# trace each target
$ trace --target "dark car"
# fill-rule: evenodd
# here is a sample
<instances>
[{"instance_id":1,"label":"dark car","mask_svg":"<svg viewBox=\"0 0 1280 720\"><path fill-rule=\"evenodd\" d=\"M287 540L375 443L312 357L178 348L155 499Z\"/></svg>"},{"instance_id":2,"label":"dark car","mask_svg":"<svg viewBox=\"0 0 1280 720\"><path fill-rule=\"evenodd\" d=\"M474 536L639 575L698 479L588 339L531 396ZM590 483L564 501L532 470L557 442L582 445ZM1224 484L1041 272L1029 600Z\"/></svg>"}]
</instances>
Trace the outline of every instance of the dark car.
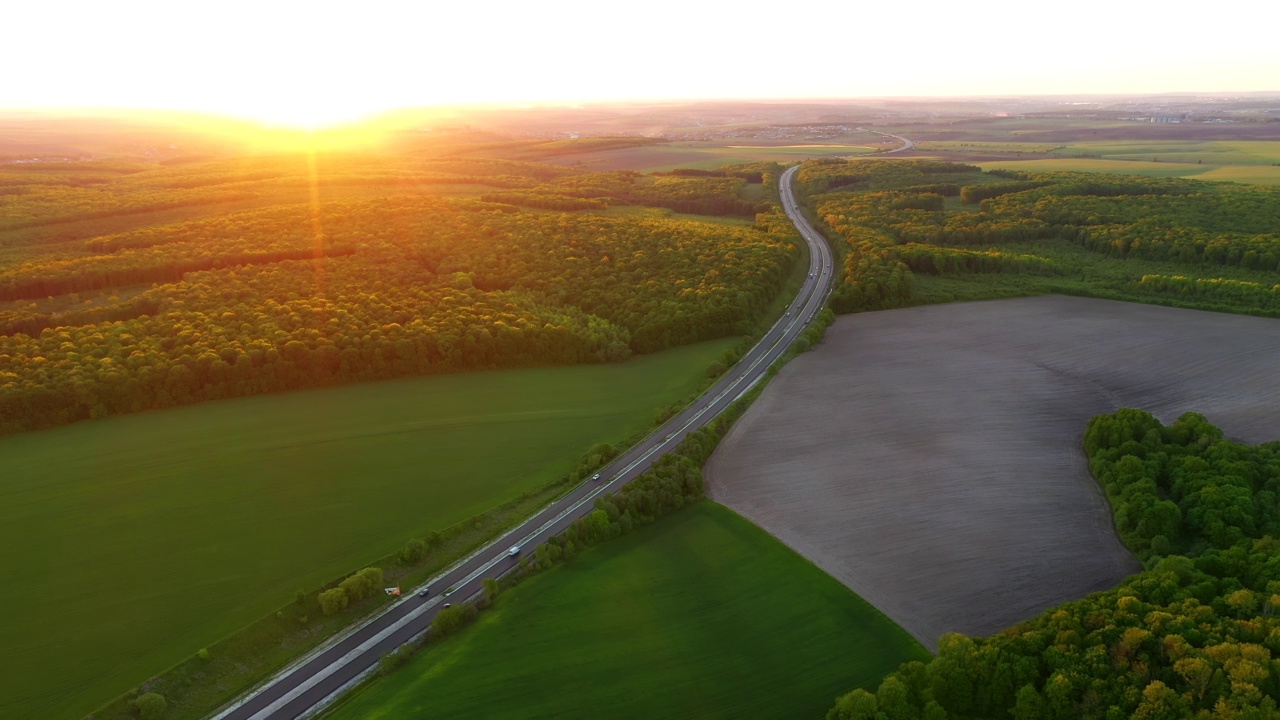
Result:
<instances>
[{"instance_id":1,"label":"dark car","mask_svg":"<svg viewBox=\"0 0 1280 720\"><path fill-rule=\"evenodd\" d=\"M417 597L427 597L430 592L430 588L423 588L417 592Z\"/></svg>"}]
</instances>

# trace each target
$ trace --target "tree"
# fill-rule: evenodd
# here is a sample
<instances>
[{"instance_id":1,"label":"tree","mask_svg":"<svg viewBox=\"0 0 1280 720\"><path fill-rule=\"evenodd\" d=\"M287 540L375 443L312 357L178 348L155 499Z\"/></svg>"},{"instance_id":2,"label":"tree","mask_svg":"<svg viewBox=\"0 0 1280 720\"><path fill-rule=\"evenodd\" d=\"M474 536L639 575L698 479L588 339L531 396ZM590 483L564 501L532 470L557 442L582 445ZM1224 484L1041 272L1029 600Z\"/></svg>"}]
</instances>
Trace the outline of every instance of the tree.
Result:
<instances>
[{"instance_id":1,"label":"tree","mask_svg":"<svg viewBox=\"0 0 1280 720\"><path fill-rule=\"evenodd\" d=\"M1015 704L1011 711L1013 720L1040 720L1045 717L1045 711L1043 698L1033 685L1029 684L1022 687L1017 694Z\"/></svg>"},{"instance_id":2,"label":"tree","mask_svg":"<svg viewBox=\"0 0 1280 720\"><path fill-rule=\"evenodd\" d=\"M402 563L406 565L413 565L418 563L426 556L427 550L427 545L424 540L415 538L408 541L401 551L399 556Z\"/></svg>"},{"instance_id":3,"label":"tree","mask_svg":"<svg viewBox=\"0 0 1280 720\"><path fill-rule=\"evenodd\" d=\"M1134 720L1177 720L1188 717L1190 713L1186 703L1179 694L1159 680L1155 680L1145 687L1142 692L1142 700L1133 715Z\"/></svg>"},{"instance_id":4,"label":"tree","mask_svg":"<svg viewBox=\"0 0 1280 720\"><path fill-rule=\"evenodd\" d=\"M163 717L167 709L167 701L163 695L153 692L148 692L138 697L133 703L137 709L142 720L156 720Z\"/></svg>"},{"instance_id":5,"label":"tree","mask_svg":"<svg viewBox=\"0 0 1280 720\"><path fill-rule=\"evenodd\" d=\"M888 675L880 685L876 692L879 713L886 720L913 720L918 714L917 708L912 707L909 699L910 694L905 683L895 675Z\"/></svg>"},{"instance_id":6,"label":"tree","mask_svg":"<svg viewBox=\"0 0 1280 720\"><path fill-rule=\"evenodd\" d=\"M878 705L876 695L859 688L847 694L838 698L835 706L827 715L827 720L875 720Z\"/></svg>"},{"instance_id":7,"label":"tree","mask_svg":"<svg viewBox=\"0 0 1280 720\"><path fill-rule=\"evenodd\" d=\"M346 609L350 601L346 593L342 587L337 587L321 592L318 597L319 603L323 613L327 616L332 616Z\"/></svg>"}]
</instances>

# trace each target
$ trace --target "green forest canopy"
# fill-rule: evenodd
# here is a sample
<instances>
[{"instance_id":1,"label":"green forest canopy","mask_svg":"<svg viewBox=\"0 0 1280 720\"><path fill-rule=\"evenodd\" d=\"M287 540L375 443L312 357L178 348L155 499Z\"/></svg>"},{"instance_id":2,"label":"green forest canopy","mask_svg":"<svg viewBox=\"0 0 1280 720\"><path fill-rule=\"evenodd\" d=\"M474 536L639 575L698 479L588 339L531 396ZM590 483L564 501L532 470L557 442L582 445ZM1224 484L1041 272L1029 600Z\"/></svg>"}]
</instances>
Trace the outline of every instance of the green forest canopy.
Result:
<instances>
[{"instance_id":1,"label":"green forest canopy","mask_svg":"<svg viewBox=\"0 0 1280 720\"><path fill-rule=\"evenodd\" d=\"M111 415L219 398L338 383L471 369L613 361L686 343L750 332L800 253L799 237L773 204L741 200L744 184L777 176L775 166L743 167L737 174L644 176L634 173L591 173L529 163L488 160L421 160L356 156L313 160L288 156L151 169L120 163L49 164L0 173L0 254L0 434ZM600 209L618 203L645 204L690 212L758 214L754 227L567 211ZM264 206L151 225L144 213L191 203L240 202L249 197ZM486 201L424 193L422 188L456 181L506 189ZM137 216L137 226L81 237L57 229L112 220ZM351 194L299 202L333 187L379 191L372 197Z\"/></svg>"},{"instance_id":2,"label":"green forest canopy","mask_svg":"<svg viewBox=\"0 0 1280 720\"><path fill-rule=\"evenodd\" d=\"M838 312L883 309L922 302L916 276L1017 275L1046 278L1026 285L1044 292L1071 292L1262 314L1280 312L1280 296L1275 273L1280 267L1280 189L1175 179L1066 173L982 172L974 166L932 161L816 161L803 164L797 184L842 255L842 274L831 303ZM1043 241L1067 242L1106 259L1144 261L1162 272L1137 274L1118 272L1119 279L1082 278L1080 283L1067 282L1080 269L1062 263Z\"/></svg>"}]
</instances>

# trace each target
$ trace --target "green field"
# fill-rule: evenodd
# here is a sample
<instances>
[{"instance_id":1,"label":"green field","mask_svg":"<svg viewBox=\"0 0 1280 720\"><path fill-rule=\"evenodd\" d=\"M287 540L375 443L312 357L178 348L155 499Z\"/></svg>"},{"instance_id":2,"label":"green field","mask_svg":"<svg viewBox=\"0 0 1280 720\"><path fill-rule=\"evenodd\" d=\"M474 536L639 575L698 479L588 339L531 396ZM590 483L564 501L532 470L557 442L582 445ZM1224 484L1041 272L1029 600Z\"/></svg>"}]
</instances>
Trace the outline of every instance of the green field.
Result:
<instances>
[{"instance_id":1,"label":"green field","mask_svg":"<svg viewBox=\"0 0 1280 720\"><path fill-rule=\"evenodd\" d=\"M1280 142L1270 141L1107 141L1067 143L1056 148L1041 147L1038 152L1048 152L1059 157L1022 160L1000 160L977 163L984 169L1008 169L1034 171L1062 170L1143 175L1159 177L1182 177L1208 180L1263 184L1280 184ZM923 148L964 152L997 152L1001 153L1036 152L1035 147L1024 143L957 143L935 142L922 144Z\"/></svg>"},{"instance_id":2,"label":"green field","mask_svg":"<svg viewBox=\"0 0 1280 720\"><path fill-rule=\"evenodd\" d=\"M1084 154L1095 155L1110 159L1158 160L1171 162L1212 164L1216 166L1227 165L1270 165L1280 161L1280 141L1213 141L1179 140L1175 141L1102 141L1069 143L1057 152L1065 155Z\"/></svg>"},{"instance_id":3,"label":"green field","mask_svg":"<svg viewBox=\"0 0 1280 720\"><path fill-rule=\"evenodd\" d=\"M340 720L441 717L448 718L821 718L838 694L859 686L875 689L883 675L909 659L926 659L928 654L912 637L852 592L745 519L710 501L702 501L633 534L607 543L510 591L469 630L428 649L392 676L367 688L332 715Z\"/></svg>"},{"instance_id":4,"label":"green field","mask_svg":"<svg viewBox=\"0 0 1280 720\"><path fill-rule=\"evenodd\" d=\"M1063 157L1028 160L992 161L975 163L984 170L999 169L1020 170L1032 172L1049 171L1068 171L1151 176L1158 177L1181 177L1206 179L1205 173L1216 168L1212 166L1184 163Z\"/></svg>"},{"instance_id":5,"label":"green field","mask_svg":"<svg viewBox=\"0 0 1280 720\"><path fill-rule=\"evenodd\" d=\"M291 601L298 589L311 589L398 549L409 538L451 525L564 475L595 442L619 442L652 423L655 409L689 395L705 377L705 369L735 341L714 341L642 357L621 364L501 371L429 377L222 401L110 419L0 438L0 544L10 549L0 570L0 636L1 718L78 718L109 699Z\"/></svg>"},{"instance_id":6,"label":"green field","mask_svg":"<svg viewBox=\"0 0 1280 720\"><path fill-rule=\"evenodd\" d=\"M569 164L591 170L632 170L644 172L665 171L677 168L716 169L727 165L760 162L790 163L809 158L854 156L872 154L883 137L869 133L856 133L849 136L821 140L771 141L750 138L710 141L684 141L571 155L558 160L563 164Z\"/></svg>"}]
</instances>

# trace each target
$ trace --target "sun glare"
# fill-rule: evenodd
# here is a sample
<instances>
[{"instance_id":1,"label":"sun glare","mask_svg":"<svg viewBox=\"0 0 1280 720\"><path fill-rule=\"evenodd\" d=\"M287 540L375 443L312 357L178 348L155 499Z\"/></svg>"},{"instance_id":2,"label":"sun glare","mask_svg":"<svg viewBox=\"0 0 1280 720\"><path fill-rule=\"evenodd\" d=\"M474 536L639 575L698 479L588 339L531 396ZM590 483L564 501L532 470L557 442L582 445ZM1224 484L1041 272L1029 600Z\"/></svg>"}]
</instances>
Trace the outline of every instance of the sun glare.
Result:
<instances>
[{"instance_id":1,"label":"sun glare","mask_svg":"<svg viewBox=\"0 0 1280 720\"><path fill-rule=\"evenodd\" d=\"M305 112L291 114L273 114L266 116L256 113L246 113L236 118L231 112L219 119L210 119L205 129L233 138L239 143L251 149L270 151L291 151L316 152L370 148L382 144L387 136L387 128L375 120L353 121L349 118Z\"/></svg>"},{"instance_id":2,"label":"sun glare","mask_svg":"<svg viewBox=\"0 0 1280 720\"><path fill-rule=\"evenodd\" d=\"M261 97L257 102L246 103L243 107L226 109L227 113L257 122L268 128L312 132L361 123L368 119L369 111L365 108L353 108L351 104L339 102L325 103L309 98L299 101L291 101L287 98L270 99Z\"/></svg>"}]
</instances>

